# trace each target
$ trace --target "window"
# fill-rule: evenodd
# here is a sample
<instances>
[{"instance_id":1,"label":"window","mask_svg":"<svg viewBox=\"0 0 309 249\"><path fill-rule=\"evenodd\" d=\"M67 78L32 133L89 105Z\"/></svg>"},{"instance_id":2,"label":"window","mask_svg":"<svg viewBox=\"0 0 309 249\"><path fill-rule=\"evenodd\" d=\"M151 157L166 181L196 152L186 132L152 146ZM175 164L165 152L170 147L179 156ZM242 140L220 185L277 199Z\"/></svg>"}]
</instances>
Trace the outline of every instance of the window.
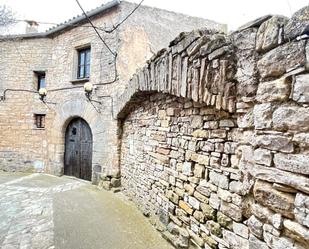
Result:
<instances>
[{"instance_id":1,"label":"window","mask_svg":"<svg viewBox=\"0 0 309 249\"><path fill-rule=\"evenodd\" d=\"M91 49L89 48L83 48L85 49L78 50L78 64L77 77L78 79L89 78L90 74L90 55Z\"/></svg>"},{"instance_id":2,"label":"window","mask_svg":"<svg viewBox=\"0 0 309 249\"><path fill-rule=\"evenodd\" d=\"M45 116L47 115L43 114L35 114L34 117L35 127L38 128L45 128Z\"/></svg>"},{"instance_id":3,"label":"window","mask_svg":"<svg viewBox=\"0 0 309 249\"><path fill-rule=\"evenodd\" d=\"M45 72L35 72L36 79L37 89L38 90L40 90L42 88L46 88L45 76Z\"/></svg>"}]
</instances>

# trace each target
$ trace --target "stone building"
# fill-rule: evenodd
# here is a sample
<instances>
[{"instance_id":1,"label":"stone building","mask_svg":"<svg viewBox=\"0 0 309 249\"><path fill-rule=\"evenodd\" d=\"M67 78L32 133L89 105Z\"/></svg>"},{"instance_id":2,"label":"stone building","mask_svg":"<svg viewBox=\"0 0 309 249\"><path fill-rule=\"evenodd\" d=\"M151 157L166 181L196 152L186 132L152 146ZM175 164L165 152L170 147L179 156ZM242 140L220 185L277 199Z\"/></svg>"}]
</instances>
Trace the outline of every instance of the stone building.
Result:
<instances>
[{"instance_id":1,"label":"stone building","mask_svg":"<svg viewBox=\"0 0 309 249\"><path fill-rule=\"evenodd\" d=\"M294 14L291 19L281 16L264 16L245 25L229 35L204 28L180 34L163 49L153 56L131 77L126 73L131 71L131 63L137 67L139 56L143 57L148 50L119 49L119 59L124 52L123 61L117 62L120 78L117 84L98 86L87 100L82 89L73 89L47 93L46 106L41 103L38 96L30 93L7 92L5 101L1 102L1 144L8 152L3 151L2 164L8 170L14 169L14 161L19 162L19 167L25 169L18 153L24 151L31 158L42 158L38 151L47 152L46 171L61 174L63 170L64 140L74 140L73 134L83 129L85 138L91 135L85 121L89 122L92 133L93 143L81 142L87 149L93 145L93 180L101 187L108 189L118 187L121 179L122 189L170 242L178 248L233 249L305 249L309 247L309 82L308 53L309 7L305 7ZM72 80L71 71L65 68L75 67L65 59L73 57L79 45L70 40L68 31L51 39L43 38L46 46L47 42L54 43L52 56L42 48L47 59L53 63L49 70L53 73L56 67L61 73L53 75L55 85ZM23 82L17 63L6 53L2 54L5 78L13 77L16 82ZM49 110L46 116L46 129L28 130L33 124L33 113L42 115L42 106ZM101 68L113 67L106 62L102 67L98 66L94 79L109 78L101 72ZM63 56L64 41L73 45L70 54ZM29 162L29 169L40 170L40 163ZM31 62L37 60L44 55L31 53ZM130 45L135 44L125 35L123 39ZM41 131L45 142L35 135ZM5 44L0 48L5 51L10 46ZM73 123L74 117L83 117ZM138 33L138 43L143 35ZM107 95L116 91L112 98ZM59 38L62 34L67 40ZM41 70L32 68L31 72Z\"/></svg>"},{"instance_id":2,"label":"stone building","mask_svg":"<svg viewBox=\"0 0 309 249\"><path fill-rule=\"evenodd\" d=\"M85 128L85 132L90 131L87 141L81 141L83 148L76 148L73 141L69 147L80 155L72 159L75 164L91 164L90 171L99 173L107 171L113 171L118 172L118 128L112 106L113 100L117 94L121 94L126 83L137 69L143 65L152 55L165 46L180 32L205 27L218 30L224 30L226 26L214 22L145 6L141 6L118 28L111 32L115 25L121 22L135 8L136 4L115 0L87 13L108 46L105 46L83 15L74 18L43 33L34 33L35 27L27 30L32 32L26 34L6 37L1 38L0 52L1 58L0 90L2 97L0 104L0 169L4 170L45 172L60 175L64 172L65 135L68 124L74 119L81 117L86 123L76 124ZM86 98L83 87L86 81L94 85L91 102ZM46 88L48 93L43 103L37 93L40 86ZM28 91L21 91L15 89L24 89Z\"/></svg>"}]
</instances>

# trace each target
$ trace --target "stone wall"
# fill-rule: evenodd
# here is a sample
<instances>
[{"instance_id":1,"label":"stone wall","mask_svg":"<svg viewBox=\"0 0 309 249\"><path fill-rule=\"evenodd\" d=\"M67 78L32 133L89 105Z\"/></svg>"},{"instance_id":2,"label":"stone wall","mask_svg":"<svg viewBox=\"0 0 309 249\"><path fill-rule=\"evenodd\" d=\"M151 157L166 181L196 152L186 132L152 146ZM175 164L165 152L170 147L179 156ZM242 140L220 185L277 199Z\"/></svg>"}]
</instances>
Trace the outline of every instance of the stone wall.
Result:
<instances>
[{"instance_id":1,"label":"stone wall","mask_svg":"<svg viewBox=\"0 0 309 249\"><path fill-rule=\"evenodd\" d=\"M179 248L197 248L304 249L309 247L309 180L308 176L309 140L308 50L309 46L306 33L309 25L308 6L295 13L291 19L280 16L266 16L247 24L228 36L207 31L196 31L180 35L171 43L169 48L158 53L130 81L126 90L115 102L115 108L122 123L121 159L122 188L154 222L166 238Z\"/></svg>"},{"instance_id":2,"label":"stone wall","mask_svg":"<svg viewBox=\"0 0 309 249\"><path fill-rule=\"evenodd\" d=\"M199 18L195 18L148 7L144 5L116 30L111 33L100 32L105 41L113 51L118 53L116 65L114 58L87 22L83 22L78 26L69 28L43 38L26 36L10 37L1 37L0 44L0 98L4 93L5 89L21 89L33 91L37 91L37 82L33 71L46 71L47 105L39 100L38 94L19 91L7 91L5 101L0 101L0 170L15 171L42 171L58 175L63 174L64 137L66 126L73 117L83 117L91 128L93 133L93 171L97 173L107 173L111 175L119 175L118 134L118 124L114 117L112 105L114 96L123 92L124 86L131 74L182 30L192 30L195 26L223 29L224 25ZM77 49L86 45L91 45L91 73L89 82L97 86L92 94L92 103L84 95L83 82L76 81L74 75L77 71L76 59ZM121 21L135 8L136 4L121 1L119 5L92 18L95 26L109 29ZM34 121L34 113L46 113L46 126L44 130L35 128ZM117 69L118 79L114 81L115 77L115 66ZM68 88L63 90L55 91L52 90Z\"/></svg>"}]
</instances>

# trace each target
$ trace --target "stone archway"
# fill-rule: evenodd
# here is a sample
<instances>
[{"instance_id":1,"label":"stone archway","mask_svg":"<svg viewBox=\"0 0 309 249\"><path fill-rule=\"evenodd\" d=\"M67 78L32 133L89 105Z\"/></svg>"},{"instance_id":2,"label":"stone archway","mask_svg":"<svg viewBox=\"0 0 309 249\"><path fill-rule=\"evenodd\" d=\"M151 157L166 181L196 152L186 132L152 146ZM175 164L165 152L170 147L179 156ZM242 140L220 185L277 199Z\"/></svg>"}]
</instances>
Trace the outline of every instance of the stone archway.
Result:
<instances>
[{"instance_id":1,"label":"stone archway","mask_svg":"<svg viewBox=\"0 0 309 249\"><path fill-rule=\"evenodd\" d=\"M96 182L98 176L101 172L109 170L109 167L114 166L109 163L114 159L108 158L109 154L114 155L114 153L109 153L114 149L117 153L117 148L111 146L105 147L110 144L112 139L116 140L113 136L109 134L108 128L113 125L114 125L113 120L106 120L106 116L100 114L96 110L88 101L82 98L73 98L58 106L56 110L56 114L50 136L49 155L49 165L51 173L57 175L64 175L64 162L65 138L66 128L71 121L76 118L81 118L87 122L92 132L93 138L92 168L92 176L91 178L92 182Z\"/></svg>"}]
</instances>

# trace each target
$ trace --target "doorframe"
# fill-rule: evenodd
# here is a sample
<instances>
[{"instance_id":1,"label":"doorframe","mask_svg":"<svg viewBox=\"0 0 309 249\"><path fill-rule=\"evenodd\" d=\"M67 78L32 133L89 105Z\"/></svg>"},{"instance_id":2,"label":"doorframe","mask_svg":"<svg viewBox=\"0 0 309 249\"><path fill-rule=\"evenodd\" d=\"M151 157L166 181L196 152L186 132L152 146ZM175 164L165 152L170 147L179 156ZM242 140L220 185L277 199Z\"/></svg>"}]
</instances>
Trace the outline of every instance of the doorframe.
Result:
<instances>
[{"instance_id":1,"label":"doorframe","mask_svg":"<svg viewBox=\"0 0 309 249\"><path fill-rule=\"evenodd\" d=\"M72 117L65 122L64 129L64 147L63 164L63 174L64 176L65 168L65 158L67 145L66 142L66 136L68 128L69 125L75 120L81 119L82 120L86 123L90 132L91 136L91 177L90 182L93 178L93 152L94 152L93 148L94 143L93 134L90 124L83 118L79 116L76 116ZM80 179L82 179L81 177Z\"/></svg>"},{"instance_id":2,"label":"doorframe","mask_svg":"<svg viewBox=\"0 0 309 249\"><path fill-rule=\"evenodd\" d=\"M84 93L76 93L73 97L73 95L66 101L56 106L55 115L51 129L48 135L49 139L48 158L49 158L47 172L54 175L62 176L64 172L64 157L65 137L65 133L67 126L72 119L79 117L84 119L90 127L93 135L93 147L92 170L92 183L96 184L99 182L101 174L119 174L120 171L119 166L118 134L117 120L112 119L109 113L98 113L91 103L85 99Z\"/></svg>"}]
</instances>

